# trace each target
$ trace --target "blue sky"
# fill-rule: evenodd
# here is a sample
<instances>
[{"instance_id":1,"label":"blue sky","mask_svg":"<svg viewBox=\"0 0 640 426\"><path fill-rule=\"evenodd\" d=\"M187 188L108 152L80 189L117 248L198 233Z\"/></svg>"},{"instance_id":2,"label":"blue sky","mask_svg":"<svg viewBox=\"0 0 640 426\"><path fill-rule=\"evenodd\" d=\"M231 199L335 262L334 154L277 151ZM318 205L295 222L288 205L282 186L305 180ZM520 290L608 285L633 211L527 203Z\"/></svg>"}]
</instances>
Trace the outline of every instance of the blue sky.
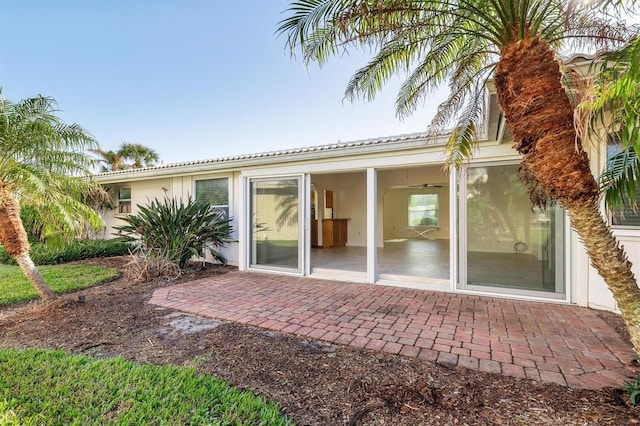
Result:
<instances>
[{"instance_id":1,"label":"blue sky","mask_svg":"<svg viewBox=\"0 0 640 426\"><path fill-rule=\"evenodd\" d=\"M285 17L286 0L108 0L0 0L0 84L3 96L14 101L40 94L57 99L63 120L81 124L96 137L104 149L115 149L123 142L140 143L156 149L165 163L330 143L426 130L441 95L401 123L394 115L394 97L400 82L394 81L372 103L343 101L344 89L354 71L366 62L367 56L359 52L334 59L320 70L314 64L307 69L299 58L292 58L285 48L285 39L275 34L278 22Z\"/></svg>"}]
</instances>

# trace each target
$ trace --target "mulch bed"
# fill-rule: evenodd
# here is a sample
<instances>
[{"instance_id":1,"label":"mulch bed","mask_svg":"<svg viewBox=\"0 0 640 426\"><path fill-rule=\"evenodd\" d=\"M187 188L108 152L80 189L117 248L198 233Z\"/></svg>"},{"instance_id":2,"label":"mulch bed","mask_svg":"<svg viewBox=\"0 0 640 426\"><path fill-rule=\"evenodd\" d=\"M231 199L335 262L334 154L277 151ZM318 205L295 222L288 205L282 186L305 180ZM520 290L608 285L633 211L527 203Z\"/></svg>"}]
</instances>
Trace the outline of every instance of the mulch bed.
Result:
<instances>
[{"instance_id":1,"label":"mulch bed","mask_svg":"<svg viewBox=\"0 0 640 426\"><path fill-rule=\"evenodd\" d=\"M215 375L242 389L249 389L279 403L283 411L299 425L546 425L550 424L577 425L613 425L640 424L640 408L629 407L619 389L577 390L555 385L478 372L379 352L355 349L268 331L262 329L198 317L147 304L154 289L175 283L228 272L232 267L210 266L203 270L192 270L173 282L158 280L148 283L133 283L123 276L113 282L62 297L57 306L46 308L37 303L0 309L0 348L54 348L101 358L119 356L141 363L184 365L194 367L201 373ZM122 268L127 258L94 259L84 262ZM620 324L619 316L606 315L608 321Z\"/></svg>"}]
</instances>

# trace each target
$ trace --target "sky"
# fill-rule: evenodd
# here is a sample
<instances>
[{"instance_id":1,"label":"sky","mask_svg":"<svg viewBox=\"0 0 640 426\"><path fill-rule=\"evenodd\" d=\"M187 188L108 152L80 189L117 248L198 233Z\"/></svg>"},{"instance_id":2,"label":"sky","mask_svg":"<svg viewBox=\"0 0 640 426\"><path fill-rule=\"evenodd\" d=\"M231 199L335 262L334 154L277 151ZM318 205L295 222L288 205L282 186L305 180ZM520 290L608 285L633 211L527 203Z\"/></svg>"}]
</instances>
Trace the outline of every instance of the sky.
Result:
<instances>
[{"instance_id":1,"label":"sky","mask_svg":"<svg viewBox=\"0 0 640 426\"><path fill-rule=\"evenodd\" d=\"M293 58L285 45L286 38L276 34L278 22L286 18L287 0L108 0L0 0L0 83L3 97L14 102L40 94L57 99L60 117L66 122L80 124L94 136L105 150L115 150L124 142L143 144L157 151L165 164L171 163L333 143L425 131L445 93L441 92L405 121L395 118L394 103L400 79L393 80L373 102L343 100L344 90L352 74L369 59L365 52L353 52L334 58L320 70L314 63L306 67L299 56Z\"/></svg>"}]
</instances>

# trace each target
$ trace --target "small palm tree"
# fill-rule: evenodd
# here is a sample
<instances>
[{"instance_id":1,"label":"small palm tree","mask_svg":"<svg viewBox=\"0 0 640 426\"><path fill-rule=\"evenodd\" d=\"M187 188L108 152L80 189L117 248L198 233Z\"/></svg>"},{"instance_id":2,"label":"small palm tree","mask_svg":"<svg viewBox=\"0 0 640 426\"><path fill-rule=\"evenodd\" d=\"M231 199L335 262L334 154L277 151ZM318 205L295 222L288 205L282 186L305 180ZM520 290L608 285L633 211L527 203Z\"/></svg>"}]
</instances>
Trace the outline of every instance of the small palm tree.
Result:
<instances>
[{"instance_id":1,"label":"small palm tree","mask_svg":"<svg viewBox=\"0 0 640 426\"><path fill-rule=\"evenodd\" d=\"M341 54L350 47L367 49L375 53L371 61L356 72L347 86L346 98L372 98L394 74L403 73L407 75L396 100L397 113L401 116L409 115L436 87L448 83L451 90L449 98L440 106L431 126L432 133L441 133L445 126L453 122L455 127L447 147L450 164L459 165L472 154L476 130L483 122L486 84L490 78L494 79L498 100L516 143L514 147L522 156L522 180L529 183L531 200L536 204L543 204L548 197L560 203L568 213L572 225L583 242L592 264L608 285L622 313L636 351L640 353L640 291L623 248L616 241L608 224L600 214L598 185L590 170L589 160L574 126L574 108L563 85L563 74L557 52L587 47L606 51L618 49L636 34L621 21L611 23L610 17L625 11L624 4L635 5L635 1L601 0L590 1L564 0L298 0L290 2L289 17L280 23L279 31L287 35L291 50L301 48L304 60L323 64L332 56Z\"/></svg>"},{"instance_id":2,"label":"small palm tree","mask_svg":"<svg viewBox=\"0 0 640 426\"><path fill-rule=\"evenodd\" d=\"M0 242L9 254L15 258L19 266L44 301L55 300L55 295L43 279L29 255L30 247L20 215L20 202L34 209L38 209L46 220L58 224L58 230L69 237L80 230L87 222L94 227L104 226L101 218L89 207L81 201L84 194L95 191L98 185L88 177L94 162L85 153L86 148L97 149L97 143L83 128L75 124L64 124L56 115L56 103L52 98L40 96L13 103L0 97Z\"/></svg>"}]
</instances>

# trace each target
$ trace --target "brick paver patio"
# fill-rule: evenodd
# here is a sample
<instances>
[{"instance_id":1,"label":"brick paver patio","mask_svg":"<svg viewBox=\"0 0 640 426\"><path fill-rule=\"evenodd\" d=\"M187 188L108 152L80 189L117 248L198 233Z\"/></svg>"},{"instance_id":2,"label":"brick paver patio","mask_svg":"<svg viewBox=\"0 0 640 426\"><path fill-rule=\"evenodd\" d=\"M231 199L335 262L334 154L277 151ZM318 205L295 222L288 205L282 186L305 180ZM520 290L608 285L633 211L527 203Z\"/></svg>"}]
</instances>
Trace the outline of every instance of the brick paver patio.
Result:
<instances>
[{"instance_id":1,"label":"brick paver patio","mask_svg":"<svg viewBox=\"0 0 640 426\"><path fill-rule=\"evenodd\" d=\"M250 272L235 272L155 290L150 303L200 315L355 347L382 351L489 372L582 388L621 387L623 381L639 373L631 364L635 352L619 335L592 310L558 304L518 301L496 298L445 293L375 285L359 284Z\"/></svg>"}]
</instances>

